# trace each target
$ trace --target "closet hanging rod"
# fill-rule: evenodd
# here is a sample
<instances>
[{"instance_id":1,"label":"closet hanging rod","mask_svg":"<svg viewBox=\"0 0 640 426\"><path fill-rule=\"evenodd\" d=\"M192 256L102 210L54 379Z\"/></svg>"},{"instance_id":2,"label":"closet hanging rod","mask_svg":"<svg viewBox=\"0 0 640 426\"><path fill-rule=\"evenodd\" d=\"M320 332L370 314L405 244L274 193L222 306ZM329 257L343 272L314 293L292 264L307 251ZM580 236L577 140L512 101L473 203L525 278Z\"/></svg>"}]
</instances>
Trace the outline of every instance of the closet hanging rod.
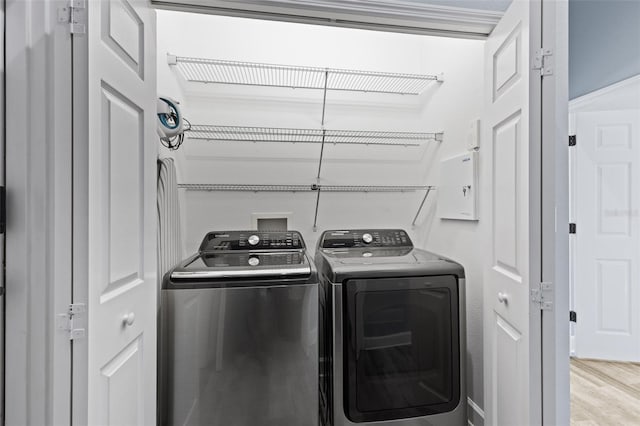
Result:
<instances>
[{"instance_id":1,"label":"closet hanging rod","mask_svg":"<svg viewBox=\"0 0 640 426\"><path fill-rule=\"evenodd\" d=\"M413 186L378 186L364 185L360 186L356 185L267 185L235 184L179 184L178 187L190 191L234 192L311 192L315 191L330 192L360 192L365 193L374 192L378 193L387 192L412 192L436 189L432 186L423 186L419 185Z\"/></svg>"},{"instance_id":2,"label":"closet hanging rod","mask_svg":"<svg viewBox=\"0 0 640 426\"><path fill-rule=\"evenodd\" d=\"M324 135L324 143L337 144L408 146L418 146L422 143L431 141L442 142L444 133L377 131L355 130L333 130L261 127L235 126L206 125L192 124L186 134L189 139L216 141L241 142L307 143L322 143Z\"/></svg>"},{"instance_id":3,"label":"closet hanging rod","mask_svg":"<svg viewBox=\"0 0 640 426\"><path fill-rule=\"evenodd\" d=\"M169 65L176 66L186 81L205 83L314 89L328 90L337 91L348 91L414 95L419 95L432 81L443 82L443 75L428 75L325 68L220 60L214 59L186 57L167 55Z\"/></svg>"}]
</instances>

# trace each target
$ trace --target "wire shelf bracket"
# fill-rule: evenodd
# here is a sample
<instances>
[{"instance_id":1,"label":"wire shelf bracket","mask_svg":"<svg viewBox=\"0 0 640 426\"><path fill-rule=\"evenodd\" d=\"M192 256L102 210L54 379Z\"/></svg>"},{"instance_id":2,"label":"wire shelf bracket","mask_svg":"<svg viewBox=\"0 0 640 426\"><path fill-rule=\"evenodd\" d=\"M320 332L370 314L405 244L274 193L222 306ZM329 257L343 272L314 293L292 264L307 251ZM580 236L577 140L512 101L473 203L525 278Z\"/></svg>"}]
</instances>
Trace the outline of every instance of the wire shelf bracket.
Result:
<instances>
[{"instance_id":1,"label":"wire shelf bracket","mask_svg":"<svg viewBox=\"0 0 640 426\"><path fill-rule=\"evenodd\" d=\"M337 91L367 92L410 95L419 95L433 82L444 82L443 74L433 75L394 73L357 70L339 69L259 63L188 57L184 57L168 54L167 59L169 65L176 67L185 79L190 82L258 86L281 87L308 89L328 90Z\"/></svg>"},{"instance_id":2,"label":"wire shelf bracket","mask_svg":"<svg viewBox=\"0 0 640 426\"><path fill-rule=\"evenodd\" d=\"M436 187L428 187L425 194L417 211L412 223L412 227L415 227L416 223L417 220L430 193Z\"/></svg>"}]
</instances>

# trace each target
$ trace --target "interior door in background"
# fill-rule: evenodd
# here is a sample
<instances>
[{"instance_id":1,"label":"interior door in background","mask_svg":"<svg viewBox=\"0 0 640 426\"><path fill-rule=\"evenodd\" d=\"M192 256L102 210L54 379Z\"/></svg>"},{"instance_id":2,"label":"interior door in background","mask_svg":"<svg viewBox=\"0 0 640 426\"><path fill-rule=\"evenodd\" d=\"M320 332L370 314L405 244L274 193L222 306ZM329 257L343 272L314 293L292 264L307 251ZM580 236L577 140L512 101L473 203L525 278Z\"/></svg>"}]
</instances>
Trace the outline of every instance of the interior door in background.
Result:
<instances>
[{"instance_id":1,"label":"interior door in background","mask_svg":"<svg viewBox=\"0 0 640 426\"><path fill-rule=\"evenodd\" d=\"M487 237L487 252L478 254L486 258L484 278L484 334L485 420L487 425L528 425L541 424L542 409L541 398L541 361L539 343L541 339L540 310L530 300L530 290L537 287L541 274L540 245L541 236L540 221L541 202L540 193L540 152L541 110L540 73L531 71L530 54L540 49L541 3L516 1L511 5L486 42L485 59L485 92L484 143L480 154L487 165L483 181L489 188L491 196L483 202L490 203L489 230Z\"/></svg>"},{"instance_id":2,"label":"interior door in background","mask_svg":"<svg viewBox=\"0 0 640 426\"><path fill-rule=\"evenodd\" d=\"M574 217L576 221L574 282L575 290L575 308L577 314L575 345L577 357L585 358L640 362L640 356L640 165L640 110L620 110L622 111L581 112L576 114L575 129L577 140L574 156L575 177L573 185L575 208Z\"/></svg>"},{"instance_id":3,"label":"interior door in background","mask_svg":"<svg viewBox=\"0 0 640 426\"><path fill-rule=\"evenodd\" d=\"M74 303L87 303L87 337L73 342L73 423L97 425L152 425L156 424L157 245L156 222L157 139L156 132L156 37L155 12L146 0L107 0L86 2L86 34L74 38Z\"/></svg>"}]
</instances>

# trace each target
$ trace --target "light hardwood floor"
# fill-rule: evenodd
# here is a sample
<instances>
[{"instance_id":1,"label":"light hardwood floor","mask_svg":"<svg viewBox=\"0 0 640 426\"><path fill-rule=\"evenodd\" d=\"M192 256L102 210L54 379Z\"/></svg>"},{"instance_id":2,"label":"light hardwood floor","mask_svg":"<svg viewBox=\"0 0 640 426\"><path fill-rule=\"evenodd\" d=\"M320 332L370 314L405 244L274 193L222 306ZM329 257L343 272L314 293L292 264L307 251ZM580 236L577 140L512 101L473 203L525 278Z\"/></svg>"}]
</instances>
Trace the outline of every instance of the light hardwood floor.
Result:
<instances>
[{"instance_id":1,"label":"light hardwood floor","mask_svg":"<svg viewBox=\"0 0 640 426\"><path fill-rule=\"evenodd\" d=\"M572 358L571 363L571 426L600 426L619 425L640 426L640 364L579 359Z\"/></svg>"}]
</instances>

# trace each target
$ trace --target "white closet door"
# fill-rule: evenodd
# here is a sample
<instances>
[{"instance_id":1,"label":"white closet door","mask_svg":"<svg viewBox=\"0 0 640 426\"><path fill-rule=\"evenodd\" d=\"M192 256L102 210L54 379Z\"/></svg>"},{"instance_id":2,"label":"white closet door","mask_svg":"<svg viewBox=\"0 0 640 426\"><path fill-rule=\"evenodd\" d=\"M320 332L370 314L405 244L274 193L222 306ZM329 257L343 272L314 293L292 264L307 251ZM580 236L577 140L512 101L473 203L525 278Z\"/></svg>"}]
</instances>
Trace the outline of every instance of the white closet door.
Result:
<instances>
[{"instance_id":1,"label":"white closet door","mask_svg":"<svg viewBox=\"0 0 640 426\"><path fill-rule=\"evenodd\" d=\"M522 426L541 423L540 385L541 381L541 358L535 354L540 341L540 313L530 301L530 289L536 286L540 271L540 250L535 250L540 240L539 158L533 152L539 149L539 137L531 136L541 133L531 126L540 121L533 116L540 113L540 108L533 107L541 98L530 88L540 84L540 74L532 72L529 57L534 40L541 40L535 29L540 27L538 14L534 8L541 6L536 2L514 1L487 41L485 54L486 68L485 78L486 101L483 146L480 153L488 167L482 183L491 195L482 202L490 204L488 221L487 250L477 254L486 258L484 278L484 367L486 424Z\"/></svg>"},{"instance_id":2,"label":"white closet door","mask_svg":"<svg viewBox=\"0 0 640 426\"><path fill-rule=\"evenodd\" d=\"M576 326L576 357L639 362L640 356L640 195L640 110L622 110L603 112L583 112L577 114L575 128L578 141L576 148L576 181L574 185L576 204L575 218L577 225L576 241L575 294L575 307L579 317Z\"/></svg>"},{"instance_id":3,"label":"white closet door","mask_svg":"<svg viewBox=\"0 0 640 426\"><path fill-rule=\"evenodd\" d=\"M74 423L94 425L156 425L156 335L157 295L156 221L157 137L155 133L156 119L156 33L155 12L146 0L105 0L87 2L87 34L74 36L74 124L77 130L74 134L74 187L76 207L74 220L75 242L82 248L74 250L74 264L79 264L74 281L74 298L77 303L86 297L87 313L87 338L74 341ZM86 269L82 271L82 255L86 256Z\"/></svg>"}]
</instances>

